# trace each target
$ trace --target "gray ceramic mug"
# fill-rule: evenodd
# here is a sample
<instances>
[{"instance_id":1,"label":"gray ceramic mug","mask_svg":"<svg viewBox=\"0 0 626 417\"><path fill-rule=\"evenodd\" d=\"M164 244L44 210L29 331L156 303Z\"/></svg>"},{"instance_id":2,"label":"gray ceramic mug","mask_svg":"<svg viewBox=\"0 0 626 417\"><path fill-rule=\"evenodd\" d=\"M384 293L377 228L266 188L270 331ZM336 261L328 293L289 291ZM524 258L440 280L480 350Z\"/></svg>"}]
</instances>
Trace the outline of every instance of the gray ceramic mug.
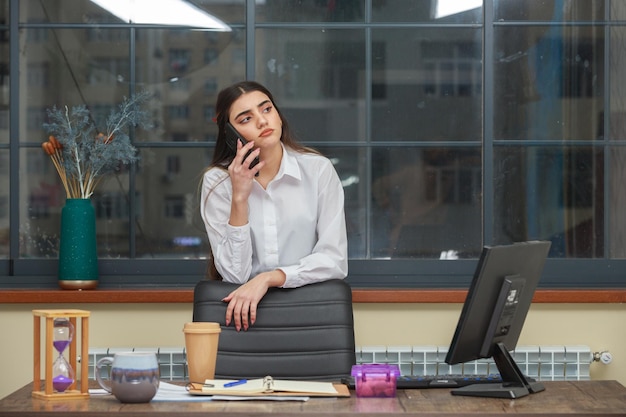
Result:
<instances>
[{"instance_id":1,"label":"gray ceramic mug","mask_svg":"<svg viewBox=\"0 0 626 417\"><path fill-rule=\"evenodd\" d=\"M114 357L106 357L99 360L96 365L96 377L97 381L102 388L111 393L120 401L124 403L145 403L150 401L155 395L159 386L159 379L160 375L158 361L155 353L143 352L123 352L114 354ZM101 368L106 365L110 365L109 376L108 380L104 379L101 374Z\"/></svg>"}]
</instances>

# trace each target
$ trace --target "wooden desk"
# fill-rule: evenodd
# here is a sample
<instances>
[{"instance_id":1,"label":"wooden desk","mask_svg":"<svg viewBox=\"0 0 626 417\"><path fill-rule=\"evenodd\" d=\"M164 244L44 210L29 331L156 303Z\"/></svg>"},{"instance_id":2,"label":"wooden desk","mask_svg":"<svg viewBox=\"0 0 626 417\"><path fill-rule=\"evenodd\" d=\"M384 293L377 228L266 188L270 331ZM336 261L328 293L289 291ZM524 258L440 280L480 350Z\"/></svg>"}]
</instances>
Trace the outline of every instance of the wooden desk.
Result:
<instances>
[{"instance_id":1,"label":"wooden desk","mask_svg":"<svg viewBox=\"0 0 626 417\"><path fill-rule=\"evenodd\" d=\"M258 416L271 415L275 417L314 416L365 417L388 416L394 414L406 416L435 416L439 417L471 415L475 417L485 415L545 416L564 415L572 416L617 415L626 416L626 388L615 381L577 381L573 382L545 382L546 391L514 400L452 396L448 389L400 390L396 398L358 398L354 395L350 398L312 398L306 402L248 401L164 402L153 402L146 404L122 404L111 396L95 396L91 398L67 401L48 401L32 398L32 383L0 400L0 417L52 416L57 417L85 415L99 417L112 415L125 417L154 416L158 415L184 417L196 417L210 413L217 413L221 416Z\"/></svg>"}]
</instances>

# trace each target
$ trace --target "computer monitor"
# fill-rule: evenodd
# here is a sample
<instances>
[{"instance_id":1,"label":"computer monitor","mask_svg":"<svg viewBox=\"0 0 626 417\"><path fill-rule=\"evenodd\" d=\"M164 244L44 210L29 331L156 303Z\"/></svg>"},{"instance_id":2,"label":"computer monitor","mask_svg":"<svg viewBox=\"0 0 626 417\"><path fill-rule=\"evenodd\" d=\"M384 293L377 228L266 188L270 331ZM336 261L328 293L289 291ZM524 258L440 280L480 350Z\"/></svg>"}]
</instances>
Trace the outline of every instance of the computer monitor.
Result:
<instances>
[{"instance_id":1,"label":"computer monitor","mask_svg":"<svg viewBox=\"0 0 626 417\"><path fill-rule=\"evenodd\" d=\"M505 245L484 247L467 294L456 329L446 357L445 362L451 365L492 357L498 369L502 382L471 385L452 390L452 394L457 395L508 398L516 398L544 390L543 384L530 380L521 372L510 353L516 346L536 288L541 276L551 243L544 241L530 241Z\"/></svg>"}]
</instances>

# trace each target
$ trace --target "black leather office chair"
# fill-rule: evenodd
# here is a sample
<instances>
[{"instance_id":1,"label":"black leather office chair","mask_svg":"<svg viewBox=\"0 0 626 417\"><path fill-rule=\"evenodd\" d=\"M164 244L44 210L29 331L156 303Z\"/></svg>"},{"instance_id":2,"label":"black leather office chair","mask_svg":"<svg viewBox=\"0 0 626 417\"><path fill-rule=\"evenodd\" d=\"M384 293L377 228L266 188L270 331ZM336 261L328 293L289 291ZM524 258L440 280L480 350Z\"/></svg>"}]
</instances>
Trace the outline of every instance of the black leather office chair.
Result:
<instances>
[{"instance_id":1,"label":"black leather office chair","mask_svg":"<svg viewBox=\"0 0 626 417\"><path fill-rule=\"evenodd\" d=\"M224 321L227 304L220 301L238 285L219 281L203 280L196 285L194 293L193 321L219 322L221 326L216 367L216 378L236 379L243 378L259 378L269 375L275 378L288 379L336 381L344 377L350 376L351 368L355 363L355 350L351 288L342 280L331 280L292 289L271 288L258 305L256 322L246 331L237 332L232 322L227 328Z\"/></svg>"}]
</instances>

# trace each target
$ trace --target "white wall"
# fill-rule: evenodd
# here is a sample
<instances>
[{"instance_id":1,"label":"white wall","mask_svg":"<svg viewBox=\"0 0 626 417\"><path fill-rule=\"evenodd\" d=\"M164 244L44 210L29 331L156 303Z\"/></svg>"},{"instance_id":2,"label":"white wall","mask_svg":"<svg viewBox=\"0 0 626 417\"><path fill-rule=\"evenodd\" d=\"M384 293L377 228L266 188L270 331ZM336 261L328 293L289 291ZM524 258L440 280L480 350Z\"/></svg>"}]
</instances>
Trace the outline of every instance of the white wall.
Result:
<instances>
[{"instance_id":1,"label":"white wall","mask_svg":"<svg viewBox=\"0 0 626 417\"><path fill-rule=\"evenodd\" d=\"M54 304L49 305L33 304L1 304L0 309L0 354L3 376L0 380L0 399L33 380L33 309L44 309L75 308L91 311L89 347L184 347L182 329L183 323L191 320L191 304L74 304L70 305ZM611 379L626 384L626 306L622 304L536 304L531 309L519 345L589 345L593 351L609 350L613 355L613 361L609 366L598 363L591 364L591 379ZM461 304L354 304L356 346L386 345L391 346L422 345L448 345L450 341L461 308Z\"/></svg>"}]
</instances>

